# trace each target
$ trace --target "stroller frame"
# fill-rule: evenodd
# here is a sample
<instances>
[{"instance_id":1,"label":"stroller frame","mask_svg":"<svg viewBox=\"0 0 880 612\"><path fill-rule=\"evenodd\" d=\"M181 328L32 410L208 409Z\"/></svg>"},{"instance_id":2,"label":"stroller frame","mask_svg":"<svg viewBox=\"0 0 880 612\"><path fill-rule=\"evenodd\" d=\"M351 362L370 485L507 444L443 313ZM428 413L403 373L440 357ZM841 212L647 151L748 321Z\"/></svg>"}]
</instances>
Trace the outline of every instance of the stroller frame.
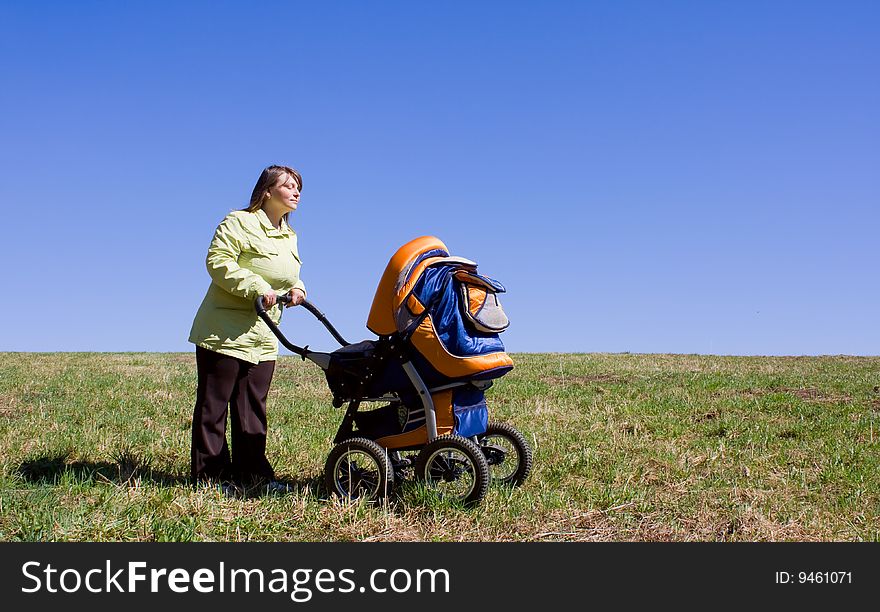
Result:
<instances>
[{"instance_id":1,"label":"stroller frame","mask_svg":"<svg viewBox=\"0 0 880 612\"><path fill-rule=\"evenodd\" d=\"M416 391L425 410L428 439L429 444L438 437L435 406L432 397L432 393L471 385L483 390L487 389L492 385L492 381L480 381L454 382L429 389L411 360L407 359L406 351L407 337L401 336L396 339L392 335L388 348L389 356L401 360L401 366ZM304 360L308 359L326 371L329 367L331 360L330 353L311 351L308 346L300 347L290 342L267 314L260 295L254 302L256 312L282 344L289 350L298 355ZM361 402L399 402L400 398L394 395L385 395L380 397L361 397L350 399L345 415L334 439L334 443L343 442L352 432L351 427ZM313 304L306 300L300 304L324 325L341 346L352 346L339 333L322 312ZM278 303L286 304L291 301L288 295L278 296ZM334 406L342 405L334 399ZM408 450L405 447L397 450Z\"/></svg>"}]
</instances>

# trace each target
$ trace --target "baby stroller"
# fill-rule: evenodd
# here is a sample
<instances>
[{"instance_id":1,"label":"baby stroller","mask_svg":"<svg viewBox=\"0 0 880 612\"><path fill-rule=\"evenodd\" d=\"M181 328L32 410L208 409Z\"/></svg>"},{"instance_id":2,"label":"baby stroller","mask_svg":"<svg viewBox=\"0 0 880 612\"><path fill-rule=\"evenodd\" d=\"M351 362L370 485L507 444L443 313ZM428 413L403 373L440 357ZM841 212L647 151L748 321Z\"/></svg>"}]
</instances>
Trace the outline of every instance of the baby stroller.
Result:
<instances>
[{"instance_id":1,"label":"baby stroller","mask_svg":"<svg viewBox=\"0 0 880 612\"><path fill-rule=\"evenodd\" d=\"M499 282L477 273L476 263L463 258L450 256L446 246L436 237L424 236L406 243L392 256L379 283L366 325L379 339L349 344L315 306L306 301L302 305L318 318L343 347L329 354L292 345L268 316L259 297L254 304L258 314L286 348L323 368L335 407L348 406L326 462L324 476L328 489L342 498L380 500L393 491L395 484L410 473L439 490L442 496L475 506L486 494L491 480L519 487L525 481L532 467L532 450L523 435L509 424L490 421L484 391L514 366L498 336L509 324L496 295L506 290ZM368 411L361 407L378 405Z\"/></svg>"}]
</instances>

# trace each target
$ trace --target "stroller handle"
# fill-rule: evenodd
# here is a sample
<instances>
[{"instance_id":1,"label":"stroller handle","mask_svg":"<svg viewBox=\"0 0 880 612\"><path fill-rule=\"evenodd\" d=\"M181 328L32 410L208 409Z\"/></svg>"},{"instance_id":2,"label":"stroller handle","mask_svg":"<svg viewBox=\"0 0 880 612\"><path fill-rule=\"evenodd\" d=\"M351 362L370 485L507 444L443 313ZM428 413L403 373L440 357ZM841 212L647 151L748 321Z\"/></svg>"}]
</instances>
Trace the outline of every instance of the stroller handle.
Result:
<instances>
[{"instance_id":1,"label":"stroller handle","mask_svg":"<svg viewBox=\"0 0 880 612\"><path fill-rule=\"evenodd\" d=\"M300 305L302 306L318 319L340 344L342 347L351 344L344 339L326 317L315 305L305 299ZM288 341L267 315L262 296L258 296L255 300L254 307L257 314L269 325L270 329L287 348L298 354L303 354L298 350L294 350ZM281 295L277 295L277 302L280 304L289 304L292 300L289 293Z\"/></svg>"}]
</instances>

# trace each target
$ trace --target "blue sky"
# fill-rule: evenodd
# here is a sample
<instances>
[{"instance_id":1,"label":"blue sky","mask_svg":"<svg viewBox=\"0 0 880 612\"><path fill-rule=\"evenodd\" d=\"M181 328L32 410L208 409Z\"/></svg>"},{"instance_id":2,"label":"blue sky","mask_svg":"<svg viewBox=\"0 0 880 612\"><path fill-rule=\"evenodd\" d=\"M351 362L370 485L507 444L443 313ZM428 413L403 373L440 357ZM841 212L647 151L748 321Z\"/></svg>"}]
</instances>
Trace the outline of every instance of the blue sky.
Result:
<instances>
[{"instance_id":1,"label":"blue sky","mask_svg":"<svg viewBox=\"0 0 880 612\"><path fill-rule=\"evenodd\" d=\"M502 301L513 323L503 336L509 351L694 353L749 355L879 354L877 241L880 215L880 4L873 2L380 2L170 3L56 2L0 4L0 195L6 226L0 351L189 351L188 328L209 281L203 261L213 230L227 212L244 206L261 168L274 162L293 166L304 174L303 200L294 217L310 297L351 341L372 337L365 324L376 283L395 248L418 235L432 234L509 288ZM332 349L333 340L305 311L287 311L284 328L294 342Z\"/></svg>"}]
</instances>

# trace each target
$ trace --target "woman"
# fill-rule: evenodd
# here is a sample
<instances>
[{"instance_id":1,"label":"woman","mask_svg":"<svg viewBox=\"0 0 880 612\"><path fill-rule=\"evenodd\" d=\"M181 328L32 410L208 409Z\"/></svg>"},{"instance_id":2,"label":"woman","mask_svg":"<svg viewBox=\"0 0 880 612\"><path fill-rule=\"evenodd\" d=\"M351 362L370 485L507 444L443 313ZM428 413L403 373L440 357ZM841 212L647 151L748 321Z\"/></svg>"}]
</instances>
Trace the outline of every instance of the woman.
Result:
<instances>
[{"instance_id":1,"label":"woman","mask_svg":"<svg viewBox=\"0 0 880 612\"><path fill-rule=\"evenodd\" d=\"M192 481L221 481L227 493L234 492L238 485L266 487L269 492L287 491L287 487L275 480L274 471L266 456L267 419L266 402L278 352L277 340L256 314L252 303L260 295L269 314L276 323L280 322L281 308L276 303L278 295L289 293L294 306L305 300L305 287L299 277L301 263L297 248L297 237L288 224L288 215L297 209L303 180L297 171L289 167L273 165L263 170L254 188L249 205L246 209L232 212L218 226L208 250L207 267L212 281L195 317L189 338L196 346L198 385L192 425ZM231 456L226 440L227 407L231 407Z\"/></svg>"}]
</instances>

